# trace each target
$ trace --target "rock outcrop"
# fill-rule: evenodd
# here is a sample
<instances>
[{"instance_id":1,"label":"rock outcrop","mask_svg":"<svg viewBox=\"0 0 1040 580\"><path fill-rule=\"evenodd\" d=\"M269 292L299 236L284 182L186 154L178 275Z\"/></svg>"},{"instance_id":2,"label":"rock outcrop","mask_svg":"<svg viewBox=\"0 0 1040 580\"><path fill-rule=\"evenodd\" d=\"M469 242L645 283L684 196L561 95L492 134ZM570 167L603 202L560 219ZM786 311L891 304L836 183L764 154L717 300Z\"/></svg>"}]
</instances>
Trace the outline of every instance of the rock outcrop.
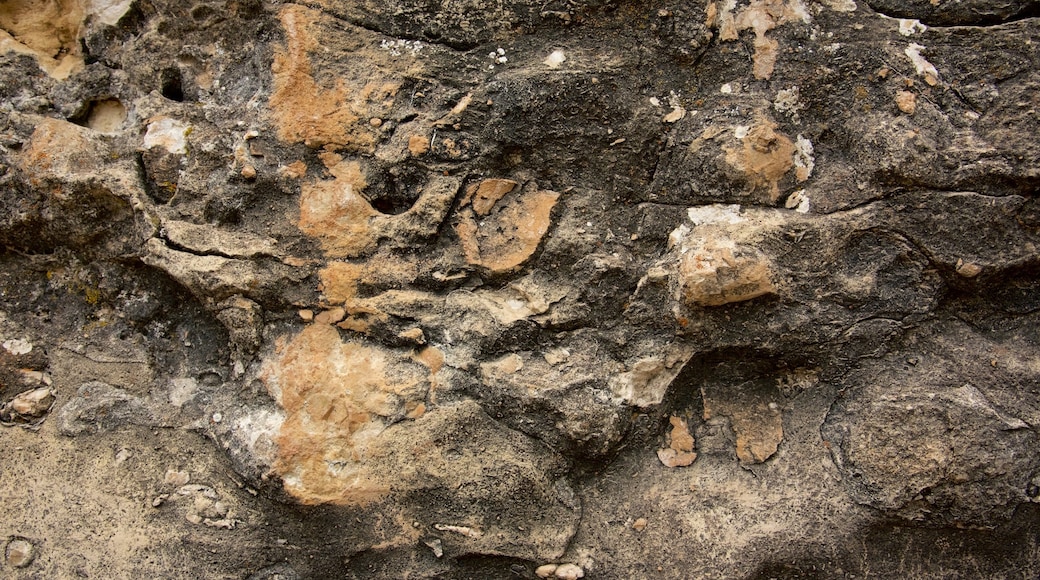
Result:
<instances>
[{"instance_id":1,"label":"rock outcrop","mask_svg":"<svg viewBox=\"0 0 1040 580\"><path fill-rule=\"evenodd\" d=\"M1040 8L1034 0L938 2L912 0L540 1L11 0L0 6L0 416L3 432L4 574L11 577L314 578L723 578L1035 576L1040 572L1040 160Z\"/></svg>"}]
</instances>

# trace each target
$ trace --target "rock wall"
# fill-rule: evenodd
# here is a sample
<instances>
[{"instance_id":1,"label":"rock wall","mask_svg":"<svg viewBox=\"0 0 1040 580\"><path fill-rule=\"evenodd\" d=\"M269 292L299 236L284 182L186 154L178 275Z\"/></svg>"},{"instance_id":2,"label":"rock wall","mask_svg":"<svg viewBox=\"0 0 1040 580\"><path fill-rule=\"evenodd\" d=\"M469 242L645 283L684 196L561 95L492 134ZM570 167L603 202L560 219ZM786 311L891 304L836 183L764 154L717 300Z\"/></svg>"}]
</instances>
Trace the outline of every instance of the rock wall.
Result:
<instances>
[{"instance_id":1,"label":"rock wall","mask_svg":"<svg viewBox=\"0 0 1040 580\"><path fill-rule=\"evenodd\" d=\"M4 571L6 577L319 578L1034 578L1040 571L1040 59L1040 5L1034 0L832 0L314 1L13 0L0 4L0 374Z\"/></svg>"}]
</instances>

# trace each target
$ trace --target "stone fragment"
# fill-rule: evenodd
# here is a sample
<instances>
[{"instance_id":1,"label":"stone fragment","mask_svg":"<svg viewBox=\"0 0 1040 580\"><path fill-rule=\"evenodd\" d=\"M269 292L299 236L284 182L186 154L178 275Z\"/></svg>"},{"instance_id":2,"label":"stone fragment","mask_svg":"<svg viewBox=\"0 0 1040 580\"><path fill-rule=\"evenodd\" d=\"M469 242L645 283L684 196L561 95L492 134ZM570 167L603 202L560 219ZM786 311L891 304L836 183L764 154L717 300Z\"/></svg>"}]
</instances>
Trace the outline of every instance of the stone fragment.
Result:
<instances>
[{"instance_id":1,"label":"stone fragment","mask_svg":"<svg viewBox=\"0 0 1040 580\"><path fill-rule=\"evenodd\" d=\"M635 520L632 525L632 528L638 532L641 532L647 527L648 523L647 519L640 517Z\"/></svg>"},{"instance_id":2,"label":"stone fragment","mask_svg":"<svg viewBox=\"0 0 1040 580\"><path fill-rule=\"evenodd\" d=\"M59 410L57 415L58 429L62 435L75 436L108 431L127 424L148 425L154 423L154 417L143 401L122 390L101 382L93 381L82 385L76 390L76 395Z\"/></svg>"},{"instance_id":3,"label":"stone fragment","mask_svg":"<svg viewBox=\"0 0 1040 580\"><path fill-rule=\"evenodd\" d=\"M362 194L368 185L362 165L356 161L338 161L328 166L334 180L317 180L304 183L301 188L299 229L306 234L318 239L327 255L340 258L362 256L373 252L379 242L385 240L394 246L405 246L419 239L435 235L448 212L459 186L460 179L448 176L431 175L421 187L418 198L407 211L394 215L385 215L375 209Z\"/></svg>"},{"instance_id":4,"label":"stone fragment","mask_svg":"<svg viewBox=\"0 0 1040 580\"><path fill-rule=\"evenodd\" d=\"M314 322L317 324L327 324L329 325L338 323L345 317L346 313L342 307L338 307L323 311L314 317Z\"/></svg>"},{"instance_id":5,"label":"stone fragment","mask_svg":"<svg viewBox=\"0 0 1040 580\"><path fill-rule=\"evenodd\" d=\"M18 1L6 2L0 10L0 52L14 52L32 55L44 71L57 80L63 80L82 68L84 63L80 39L80 31L90 3L86 3L76 0L57 0L53 1Z\"/></svg>"},{"instance_id":6,"label":"stone fragment","mask_svg":"<svg viewBox=\"0 0 1040 580\"><path fill-rule=\"evenodd\" d=\"M558 566L557 564L546 564L536 568L535 573L539 578L549 578L553 576Z\"/></svg>"},{"instance_id":7,"label":"stone fragment","mask_svg":"<svg viewBox=\"0 0 1040 580\"><path fill-rule=\"evenodd\" d=\"M290 267L276 263L263 265L255 260L245 260L213 255L199 255L172 249L159 239L151 238L145 245L145 252L141 259L147 264L163 270L201 299L219 301L238 295L265 300L274 287L291 280L294 276Z\"/></svg>"},{"instance_id":8,"label":"stone fragment","mask_svg":"<svg viewBox=\"0 0 1040 580\"><path fill-rule=\"evenodd\" d=\"M224 230L211 225L199 225L182 221L168 220L162 223L164 236L172 244L198 254L218 255L233 258L254 258L262 255L271 256L276 255L276 239L245 232L233 232Z\"/></svg>"},{"instance_id":9,"label":"stone fragment","mask_svg":"<svg viewBox=\"0 0 1040 580\"><path fill-rule=\"evenodd\" d=\"M411 155L417 157L422 155L428 152L430 148L430 139L424 135L410 135L408 143L408 149Z\"/></svg>"},{"instance_id":10,"label":"stone fragment","mask_svg":"<svg viewBox=\"0 0 1040 580\"><path fill-rule=\"evenodd\" d=\"M577 580L586 576L583 569L575 564L568 563L557 566L553 575L560 580Z\"/></svg>"},{"instance_id":11,"label":"stone fragment","mask_svg":"<svg viewBox=\"0 0 1040 580\"><path fill-rule=\"evenodd\" d=\"M190 472L177 470L171 468L166 471L163 479L164 483L178 488L188 484L190 480Z\"/></svg>"},{"instance_id":12,"label":"stone fragment","mask_svg":"<svg viewBox=\"0 0 1040 580\"><path fill-rule=\"evenodd\" d=\"M35 546L27 539L17 537L10 540L6 546L5 555L7 565L16 568L24 568L30 565L34 560L36 553Z\"/></svg>"},{"instance_id":13,"label":"stone fragment","mask_svg":"<svg viewBox=\"0 0 1040 580\"><path fill-rule=\"evenodd\" d=\"M927 48L917 43L910 43L907 47L904 52L914 66L917 74L923 77L926 83L930 86L936 86L939 81L939 74L935 66L923 57L920 52Z\"/></svg>"},{"instance_id":14,"label":"stone fragment","mask_svg":"<svg viewBox=\"0 0 1040 580\"><path fill-rule=\"evenodd\" d=\"M911 115L916 111L916 96L913 92L907 91L898 91L894 98L897 106L899 110L906 114Z\"/></svg>"},{"instance_id":15,"label":"stone fragment","mask_svg":"<svg viewBox=\"0 0 1040 580\"><path fill-rule=\"evenodd\" d=\"M558 193L550 191L518 189L507 180L485 180L492 182L486 186L484 181L476 188L472 206L461 209L455 228L467 262L473 265L484 267L495 273L503 273L513 271L527 261L535 252L551 224L551 212L559 197Z\"/></svg>"},{"instance_id":16,"label":"stone fragment","mask_svg":"<svg viewBox=\"0 0 1040 580\"><path fill-rule=\"evenodd\" d=\"M168 117L160 116L148 120L147 130L143 138L143 148L147 150L161 148L171 155L186 155L188 151L187 137L191 131L191 126L184 122Z\"/></svg>"},{"instance_id":17,"label":"stone fragment","mask_svg":"<svg viewBox=\"0 0 1040 580\"><path fill-rule=\"evenodd\" d=\"M21 339L7 339L2 344L3 348L9 353L13 355L21 355L30 353L32 351L33 347L32 343L27 340Z\"/></svg>"},{"instance_id":18,"label":"stone fragment","mask_svg":"<svg viewBox=\"0 0 1040 580\"><path fill-rule=\"evenodd\" d=\"M380 498L389 492L389 484L365 476L368 444L384 430L389 422L404 417L406 401L422 401L429 386L426 370L405 355L374 345L342 341L335 327L316 323L308 327L279 349L278 356L265 364L263 379L286 415L278 437L279 457L274 467L282 476L286 490L303 503L363 503Z\"/></svg>"},{"instance_id":19,"label":"stone fragment","mask_svg":"<svg viewBox=\"0 0 1040 580\"><path fill-rule=\"evenodd\" d=\"M22 392L9 401L0 406L0 423L7 424L23 424L35 422L44 416L54 404L55 398L53 391L49 388L44 387Z\"/></svg>"},{"instance_id":20,"label":"stone fragment","mask_svg":"<svg viewBox=\"0 0 1040 580\"><path fill-rule=\"evenodd\" d=\"M757 0L744 7L735 15L732 11L737 6L733 2L710 3L706 10L706 26L718 29L720 41L734 41L738 39L738 33L743 30L753 30L755 35L752 72L756 79L769 79L773 72L779 52L779 42L766 36L767 32L781 25L791 22L809 22L810 18L804 4L800 1L768 0Z\"/></svg>"},{"instance_id":21,"label":"stone fragment","mask_svg":"<svg viewBox=\"0 0 1040 580\"><path fill-rule=\"evenodd\" d=\"M697 455L694 451L694 438L689 432L687 422L680 417L671 416L669 421L672 428L668 436L669 447L657 450L658 457L662 464L669 468L690 466L696 459Z\"/></svg>"},{"instance_id":22,"label":"stone fragment","mask_svg":"<svg viewBox=\"0 0 1040 580\"><path fill-rule=\"evenodd\" d=\"M516 181L505 179L485 179L477 184L471 185L467 190L463 203L470 202L474 211L479 216L486 216L500 199L508 193L514 190L518 185Z\"/></svg>"},{"instance_id":23,"label":"stone fragment","mask_svg":"<svg viewBox=\"0 0 1040 580\"><path fill-rule=\"evenodd\" d=\"M705 422L719 417L727 419L736 438L735 444L737 458L744 465L762 463L774 455L783 439L783 417L778 401L781 396L768 378L744 382L738 385L707 384L702 387L703 415Z\"/></svg>"},{"instance_id":24,"label":"stone fragment","mask_svg":"<svg viewBox=\"0 0 1040 580\"><path fill-rule=\"evenodd\" d=\"M979 275L982 271L982 267L972 262L965 262L962 260L958 260L955 268L957 273L963 277L968 278L973 278Z\"/></svg>"},{"instance_id":25,"label":"stone fragment","mask_svg":"<svg viewBox=\"0 0 1040 580\"><path fill-rule=\"evenodd\" d=\"M282 8L278 15L285 33L286 47L276 52L271 67L274 85L269 102L279 139L294 143L303 143L312 148L327 146L355 151L372 152L378 138L378 130L368 120L374 117L382 117L388 113L401 86L401 81L375 67L359 67L354 77L336 76L336 82L327 85L318 81L312 64L311 53L320 50L321 12L299 5L290 5Z\"/></svg>"},{"instance_id":26,"label":"stone fragment","mask_svg":"<svg viewBox=\"0 0 1040 580\"><path fill-rule=\"evenodd\" d=\"M772 280L773 272L771 263L765 255L753 248L739 246L728 238L703 238L694 236L686 239L681 248L678 269L680 296L688 306L715 306L744 301L777 292Z\"/></svg>"},{"instance_id":27,"label":"stone fragment","mask_svg":"<svg viewBox=\"0 0 1040 580\"><path fill-rule=\"evenodd\" d=\"M748 186L754 190L765 190L769 201L774 204L780 197L779 181L785 177L795 165L796 159L804 155L787 136L777 130L778 126L772 121L766 118L760 118L751 127L737 127L733 134L740 144L724 146L725 162L731 167L741 173ZM797 176L803 182L811 170ZM804 167L807 163L802 161Z\"/></svg>"}]
</instances>

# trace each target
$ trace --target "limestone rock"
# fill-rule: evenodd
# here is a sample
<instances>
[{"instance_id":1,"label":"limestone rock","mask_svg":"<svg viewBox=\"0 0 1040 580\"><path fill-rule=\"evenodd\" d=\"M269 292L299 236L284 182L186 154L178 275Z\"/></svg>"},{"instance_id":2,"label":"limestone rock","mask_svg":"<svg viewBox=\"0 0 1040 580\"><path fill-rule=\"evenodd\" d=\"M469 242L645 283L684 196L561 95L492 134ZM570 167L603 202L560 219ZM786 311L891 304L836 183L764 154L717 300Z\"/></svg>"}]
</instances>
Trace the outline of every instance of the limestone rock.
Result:
<instances>
[{"instance_id":1,"label":"limestone rock","mask_svg":"<svg viewBox=\"0 0 1040 580\"><path fill-rule=\"evenodd\" d=\"M33 577L162 577L227 578L603 577L608 578L939 577L961 569L986 578L1038 575L1037 360L1040 341L1039 56L1036 1L752 0L706 2L321 0L297 3L191 0L9 0L0 9L0 415L30 428L6 430L0 482L10 568Z\"/></svg>"}]
</instances>

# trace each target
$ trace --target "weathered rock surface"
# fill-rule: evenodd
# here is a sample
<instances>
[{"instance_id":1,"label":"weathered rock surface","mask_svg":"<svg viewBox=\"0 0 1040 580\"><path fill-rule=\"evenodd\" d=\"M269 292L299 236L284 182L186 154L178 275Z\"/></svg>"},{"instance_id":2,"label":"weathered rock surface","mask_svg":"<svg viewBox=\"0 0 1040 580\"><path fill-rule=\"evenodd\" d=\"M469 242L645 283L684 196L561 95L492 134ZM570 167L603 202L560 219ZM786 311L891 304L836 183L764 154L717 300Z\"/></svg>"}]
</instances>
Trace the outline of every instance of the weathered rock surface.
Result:
<instances>
[{"instance_id":1,"label":"weathered rock surface","mask_svg":"<svg viewBox=\"0 0 1040 580\"><path fill-rule=\"evenodd\" d=\"M1040 571L1040 365L1040 141L1040 10L1034 1L837 0L494 2L12 0L0 5L0 409L3 426L4 573L13 577L314 578L562 578L1035 577Z\"/></svg>"}]
</instances>

